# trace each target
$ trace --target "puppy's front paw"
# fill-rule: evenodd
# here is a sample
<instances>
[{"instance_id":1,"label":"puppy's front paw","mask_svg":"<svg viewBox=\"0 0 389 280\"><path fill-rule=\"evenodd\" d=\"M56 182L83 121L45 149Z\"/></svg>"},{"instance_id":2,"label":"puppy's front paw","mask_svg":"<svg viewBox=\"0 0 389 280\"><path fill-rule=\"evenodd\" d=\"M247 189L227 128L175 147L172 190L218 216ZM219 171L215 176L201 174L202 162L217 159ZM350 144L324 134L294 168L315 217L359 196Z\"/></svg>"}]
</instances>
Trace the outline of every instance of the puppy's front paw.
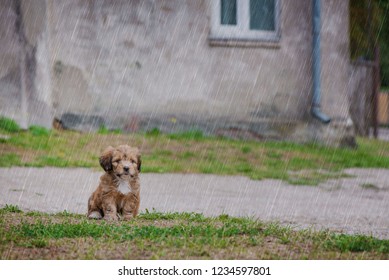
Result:
<instances>
[{"instance_id":1,"label":"puppy's front paw","mask_svg":"<svg viewBox=\"0 0 389 280\"><path fill-rule=\"evenodd\" d=\"M105 215L104 218L106 221L118 221L118 217L115 213L115 215Z\"/></svg>"},{"instance_id":2,"label":"puppy's front paw","mask_svg":"<svg viewBox=\"0 0 389 280\"><path fill-rule=\"evenodd\" d=\"M88 218L93 219L102 219L102 217L101 213L97 211L95 211L91 212L89 215L88 213Z\"/></svg>"},{"instance_id":3,"label":"puppy's front paw","mask_svg":"<svg viewBox=\"0 0 389 280\"><path fill-rule=\"evenodd\" d=\"M134 218L133 214L131 213L127 213L129 214L123 214L123 220L128 221Z\"/></svg>"}]
</instances>

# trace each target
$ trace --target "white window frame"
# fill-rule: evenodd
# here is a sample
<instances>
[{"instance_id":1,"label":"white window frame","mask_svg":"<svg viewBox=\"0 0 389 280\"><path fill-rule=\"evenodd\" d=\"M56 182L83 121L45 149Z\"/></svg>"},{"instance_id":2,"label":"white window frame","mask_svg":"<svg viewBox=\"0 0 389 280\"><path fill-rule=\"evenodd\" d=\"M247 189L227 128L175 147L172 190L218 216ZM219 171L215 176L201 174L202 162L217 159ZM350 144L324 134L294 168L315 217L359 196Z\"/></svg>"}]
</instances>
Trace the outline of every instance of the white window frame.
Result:
<instances>
[{"instance_id":1,"label":"white window frame","mask_svg":"<svg viewBox=\"0 0 389 280\"><path fill-rule=\"evenodd\" d=\"M226 40L249 41L263 41L278 42L280 39L280 0L275 0L275 30L273 31L250 30L250 13L249 8L250 4L249 0L237 0L237 25L221 25L221 0L212 0L211 7L211 25L210 40Z\"/></svg>"}]
</instances>

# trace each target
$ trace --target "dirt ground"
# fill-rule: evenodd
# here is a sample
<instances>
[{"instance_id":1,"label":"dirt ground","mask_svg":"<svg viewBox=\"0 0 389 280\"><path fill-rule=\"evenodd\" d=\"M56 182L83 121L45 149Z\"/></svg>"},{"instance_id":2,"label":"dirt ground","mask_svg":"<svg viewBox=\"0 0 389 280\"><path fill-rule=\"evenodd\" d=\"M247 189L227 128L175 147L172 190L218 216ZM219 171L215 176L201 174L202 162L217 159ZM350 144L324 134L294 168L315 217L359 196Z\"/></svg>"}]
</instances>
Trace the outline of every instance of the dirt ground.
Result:
<instances>
[{"instance_id":1,"label":"dirt ground","mask_svg":"<svg viewBox=\"0 0 389 280\"><path fill-rule=\"evenodd\" d=\"M141 211L184 212L198 212L208 216L227 214L233 216L253 217L266 221L276 221L297 228L329 229L339 232L356 234L361 233L389 240L389 169L348 169L343 172L350 176L339 179L329 180L317 186L295 186L279 180L269 180L255 181L239 176L223 176L196 174L141 174ZM97 185L101 172L83 168L27 168L13 167L11 168L0 168L0 206L17 205L23 210L32 210L52 213L65 211L82 214L86 212L88 197Z\"/></svg>"}]
</instances>

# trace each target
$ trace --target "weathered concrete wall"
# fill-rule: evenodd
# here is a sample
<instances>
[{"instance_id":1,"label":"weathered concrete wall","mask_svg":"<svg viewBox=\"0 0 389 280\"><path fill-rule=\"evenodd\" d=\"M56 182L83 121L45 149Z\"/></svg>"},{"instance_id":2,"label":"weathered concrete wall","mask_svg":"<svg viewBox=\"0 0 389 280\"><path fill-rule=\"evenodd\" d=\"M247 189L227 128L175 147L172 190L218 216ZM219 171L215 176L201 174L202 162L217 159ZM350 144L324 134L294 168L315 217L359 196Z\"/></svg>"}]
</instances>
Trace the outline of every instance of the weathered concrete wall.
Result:
<instances>
[{"instance_id":1,"label":"weathered concrete wall","mask_svg":"<svg viewBox=\"0 0 389 280\"><path fill-rule=\"evenodd\" d=\"M20 81L20 59L19 59L21 50L16 30L17 15L12 0L6 0L4 1L0 1L0 78L0 109L1 115L7 116L14 119L19 123L22 121L21 108Z\"/></svg>"},{"instance_id":2,"label":"weathered concrete wall","mask_svg":"<svg viewBox=\"0 0 389 280\"><path fill-rule=\"evenodd\" d=\"M48 61L49 57L47 45L46 18L46 4L45 0L24 1L13 0L0 2L0 63L1 67L0 74L0 114L14 119L24 128L34 124L50 127L53 117L52 113L49 67Z\"/></svg>"},{"instance_id":3,"label":"weathered concrete wall","mask_svg":"<svg viewBox=\"0 0 389 280\"><path fill-rule=\"evenodd\" d=\"M30 84L27 89L28 93L27 100L28 125L37 124L47 127L51 127L53 119L51 88L50 57L48 26L47 18L48 2L45 0L22 0L21 4L23 31L25 35L27 50L29 56L29 60L25 68L30 80Z\"/></svg>"},{"instance_id":4,"label":"weathered concrete wall","mask_svg":"<svg viewBox=\"0 0 389 280\"><path fill-rule=\"evenodd\" d=\"M323 110L329 114L335 120L347 120L349 117L349 106L348 95L350 63L349 44L349 5L348 1L340 1L333 0L329 1L322 1L322 26L321 30L322 46L322 98Z\"/></svg>"},{"instance_id":5,"label":"weathered concrete wall","mask_svg":"<svg viewBox=\"0 0 389 280\"><path fill-rule=\"evenodd\" d=\"M250 48L210 46L208 39L211 11L209 1L63 1L53 0L49 25L52 48L53 90L53 99L56 117L68 112L103 117L108 126L130 129L158 127L163 130L186 129L195 127L222 134L241 134L267 138L299 138L304 139L307 135L299 122L307 123L312 118L308 115L311 92L311 74L312 26L310 1L282 1L281 24L282 36L277 48L254 47ZM348 5L347 1L324 1L323 6L322 50L323 72L322 86L323 110L338 122L346 122L348 115Z\"/></svg>"},{"instance_id":6,"label":"weathered concrete wall","mask_svg":"<svg viewBox=\"0 0 389 280\"><path fill-rule=\"evenodd\" d=\"M350 83L350 65L349 42L349 1L341 1L331 0L329 1L322 1L322 25L321 30L322 46L321 48L322 52L321 56L322 60L322 110L331 117L331 123L328 125L319 125L317 128L311 127L317 133L315 137L321 142L343 146L355 146L354 131L353 121L350 116L350 105L349 101Z\"/></svg>"},{"instance_id":7,"label":"weathered concrete wall","mask_svg":"<svg viewBox=\"0 0 389 280\"><path fill-rule=\"evenodd\" d=\"M53 47L54 87L54 98L58 115L70 109L80 113L90 113L125 122L133 116L144 113L155 116L165 114L177 116L177 122L180 122L180 115L190 115L204 118L226 117L236 120L253 120L265 118L271 118L299 120L303 117L309 103L310 83L310 39L311 37L309 7L305 1L289 6L286 0L283 9L283 35L278 49L209 47L208 38L210 10L206 1L118 1L114 3L105 1L80 1L76 2L56 1L54 5L51 27L57 27L52 32Z\"/></svg>"},{"instance_id":8,"label":"weathered concrete wall","mask_svg":"<svg viewBox=\"0 0 389 280\"><path fill-rule=\"evenodd\" d=\"M141 129L147 130L156 127L165 131L199 128L207 132L234 137L283 139L303 142L319 140L325 143L333 141L333 135L352 135L348 128L348 77L349 73L348 36L348 1L323 0L322 47L322 108L334 121L328 126L321 125L309 115L312 86L311 69L312 33L311 0L281 1L281 39L272 49L259 46L243 47L213 46L208 40L211 14L210 1L200 0L141 1L137 0L77 0L71 1L51 0L23 1L24 6L30 5L24 17L27 24L26 33L29 44L34 46L36 66L34 96L44 104L52 104L53 113L49 109L44 115L54 114L66 126L78 129L95 129L102 125L131 131ZM37 16L46 20L34 20Z\"/></svg>"}]
</instances>

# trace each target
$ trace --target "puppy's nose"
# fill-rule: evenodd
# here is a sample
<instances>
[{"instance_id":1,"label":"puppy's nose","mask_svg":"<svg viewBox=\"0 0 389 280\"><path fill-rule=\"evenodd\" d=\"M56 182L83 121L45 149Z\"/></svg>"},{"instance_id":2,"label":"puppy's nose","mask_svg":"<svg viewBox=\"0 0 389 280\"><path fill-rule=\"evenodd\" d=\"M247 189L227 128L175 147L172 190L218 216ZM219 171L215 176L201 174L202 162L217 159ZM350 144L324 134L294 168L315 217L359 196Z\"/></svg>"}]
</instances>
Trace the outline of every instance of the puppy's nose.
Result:
<instances>
[{"instance_id":1,"label":"puppy's nose","mask_svg":"<svg viewBox=\"0 0 389 280\"><path fill-rule=\"evenodd\" d=\"M128 166L124 166L123 168L125 172L128 172L129 171L129 167Z\"/></svg>"}]
</instances>

